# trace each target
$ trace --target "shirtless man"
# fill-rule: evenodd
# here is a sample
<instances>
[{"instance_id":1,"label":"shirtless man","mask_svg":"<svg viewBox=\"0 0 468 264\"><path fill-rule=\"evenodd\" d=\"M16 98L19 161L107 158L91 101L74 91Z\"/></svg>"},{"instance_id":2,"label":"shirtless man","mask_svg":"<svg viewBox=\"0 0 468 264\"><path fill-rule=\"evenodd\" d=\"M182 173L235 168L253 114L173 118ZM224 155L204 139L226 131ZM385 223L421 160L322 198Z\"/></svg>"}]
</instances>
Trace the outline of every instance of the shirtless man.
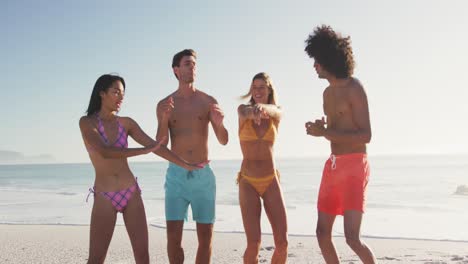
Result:
<instances>
[{"instance_id":1,"label":"shirtless man","mask_svg":"<svg viewBox=\"0 0 468 264\"><path fill-rule=\"evenodd\" d=\"M178 89L157 104L157 117L158 121L157 140L166 140L162 143L167 145L169 136L171 141L171 150L187 161L198 163L208 161L208 126L210 122L220 144L226 145L228 141L228 133L223 124L224 115L215 98L195 88L194 83L196 72L196 54L194 50L187 49L174 55L172 66L175 75L179 83ZM168 242L167 247L168 257L171 264L184 263L184 254L181 244L184 219L187 219L187 211L190 203L193 217L197 224L197 232L199 244L195 263L210 263L212 247L212 239L213 225L215 218L215 206L216 186L215 177L208 164L202 169L189 171L171 162L167 171L165 182L165 207L167 226L167 236Z\"/></svg>"},{"instance_id":2,"label":"shirtless man","mask_svg":"<svg viewBox=\"0 0 468 264\"><path fill-rule=\"evenodd\" d=\"M317 137L323 137L331 142L331 155L325 164L318 199L318 217L316 233L319 245L326 263L331 264L339 263L338 255L332 241L332 229L336 215L344 215L344 227L346 242L365 264L377 262L371 250L360 238L360 230L365 204L366 189L369 178L369 168L366 151L366 145L371 139L371 130L367 97L362 85L356 78L352 77L354 66L354 60L349 37L343 37L337 33L329 26L324 25L316 28L306 41L306 53L315 60L314 66L319 78L326 79L329 83L323 94L323 105L326 121L324 117L305 124L307 134Z\"/></svg>"}]
</instances>

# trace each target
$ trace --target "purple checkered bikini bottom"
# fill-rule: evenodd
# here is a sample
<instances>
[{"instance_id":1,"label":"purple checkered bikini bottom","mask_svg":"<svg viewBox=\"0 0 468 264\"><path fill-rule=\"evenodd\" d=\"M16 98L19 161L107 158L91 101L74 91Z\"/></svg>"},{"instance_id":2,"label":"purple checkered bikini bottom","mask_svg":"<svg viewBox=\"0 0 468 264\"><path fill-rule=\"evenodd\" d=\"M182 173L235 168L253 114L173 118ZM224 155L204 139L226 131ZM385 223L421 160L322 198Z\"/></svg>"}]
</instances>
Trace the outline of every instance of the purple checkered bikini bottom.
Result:
<instances>
[{"instance_id":1,"label":"purple checkered bikini bottom","mask_svg":"<svg viewBox=\"0 0 468 264\"><path fill-rule=\"evenodd\" d=\"M141 190L139 186L137 181L135 181L135 184L131 186L130 187L119 191L111 192L98 192L111 202L114 207L117 211L122 213L132 196L135 191L139 191L141 194ZM96 192L94 187L89 189L89 193L87 198L86 201L87 202L90 194L93 193L95 196L97 192Z\"/></svg>"}]
</instances>

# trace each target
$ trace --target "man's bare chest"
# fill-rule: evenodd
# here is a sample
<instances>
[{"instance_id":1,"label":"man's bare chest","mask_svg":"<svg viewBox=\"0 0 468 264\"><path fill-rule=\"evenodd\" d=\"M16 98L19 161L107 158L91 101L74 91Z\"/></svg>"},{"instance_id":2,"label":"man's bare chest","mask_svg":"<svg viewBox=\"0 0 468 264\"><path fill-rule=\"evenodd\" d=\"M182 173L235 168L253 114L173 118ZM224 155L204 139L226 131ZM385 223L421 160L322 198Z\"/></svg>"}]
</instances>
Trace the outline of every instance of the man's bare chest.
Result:
<instances>
[{"instance_id":1,"label":"man's bare chest","mask_svg":"<svg viewBox=\"0 0 468 264\"><path fill-rule=\"evenodd\" d=\"M208 107L194 107L180 106L176 106L173 110L170 119L170 127L183 127L188 126L203 125L208 123L209 119L209 111Z\"/></svg>"},{"instance_id":2,"label":"man's bare chest","mask_svg":"<svg viewBox=\"0 0 468 264\"><path fill-rule=\"evenodd\" d=\"M348 100L343 96L330 96L324 100L324 109L327 114L334 115L343 115L349 112L350 110L350 105L349 100Z\"/></svg>"}]
</instances>

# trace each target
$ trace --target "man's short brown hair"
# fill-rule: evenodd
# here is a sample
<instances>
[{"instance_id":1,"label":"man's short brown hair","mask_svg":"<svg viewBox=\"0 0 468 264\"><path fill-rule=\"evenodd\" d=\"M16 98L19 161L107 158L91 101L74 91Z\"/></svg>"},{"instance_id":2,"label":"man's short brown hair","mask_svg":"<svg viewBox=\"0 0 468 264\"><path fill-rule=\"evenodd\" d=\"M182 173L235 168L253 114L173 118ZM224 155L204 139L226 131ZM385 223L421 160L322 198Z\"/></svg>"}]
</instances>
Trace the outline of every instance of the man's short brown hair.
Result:
<instances>
[{"instance_id":1,"label":"man's short brown hair","mask_svg":"<svg viewBox=\"0 0 468 264\"><path fill-rule=\"evenodd\" d=\"M185 49L181 51L174 55L172 63L172 67L179 67L181 61L184 56L192 56L196 59L197 58L196 53L194 50L190 49Z\"/></svg>"}]
</instances>

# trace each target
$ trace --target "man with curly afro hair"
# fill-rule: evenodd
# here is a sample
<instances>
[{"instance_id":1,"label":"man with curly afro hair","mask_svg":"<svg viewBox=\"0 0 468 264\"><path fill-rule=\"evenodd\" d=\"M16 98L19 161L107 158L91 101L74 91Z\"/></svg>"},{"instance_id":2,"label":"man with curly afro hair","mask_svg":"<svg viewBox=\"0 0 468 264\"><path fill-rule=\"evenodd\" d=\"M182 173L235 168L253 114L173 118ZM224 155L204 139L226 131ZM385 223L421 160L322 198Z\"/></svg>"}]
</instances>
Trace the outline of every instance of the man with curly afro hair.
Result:
<instances>
[{"instance_id":1,"label":"man with curly afro hair","mask_svg":"<svg viewBox=\"0 0 468 264\"><path fill-rule=\"evenodd\" d=\"M346 242L364 263L377 263L371 250L360 238L360 229L365 206L366 189L369 178L369 165L367 160L366 145L371 141L371 127L366 93L360 81L353 77L355 63L349 37L343 37L326 24L316 28L307 38L305 52L315 61L314 66L319 78L328 80L329 86L323 91L323 105L325 117L306 123L306 134L316 137L323 137L331 143L331 154L324 167L317 203L318 215L316 234L321 251L326 263L339 263L339 259L332 240L332 228L337 215L343 215Z\"/></svg>"}]
</instances>

